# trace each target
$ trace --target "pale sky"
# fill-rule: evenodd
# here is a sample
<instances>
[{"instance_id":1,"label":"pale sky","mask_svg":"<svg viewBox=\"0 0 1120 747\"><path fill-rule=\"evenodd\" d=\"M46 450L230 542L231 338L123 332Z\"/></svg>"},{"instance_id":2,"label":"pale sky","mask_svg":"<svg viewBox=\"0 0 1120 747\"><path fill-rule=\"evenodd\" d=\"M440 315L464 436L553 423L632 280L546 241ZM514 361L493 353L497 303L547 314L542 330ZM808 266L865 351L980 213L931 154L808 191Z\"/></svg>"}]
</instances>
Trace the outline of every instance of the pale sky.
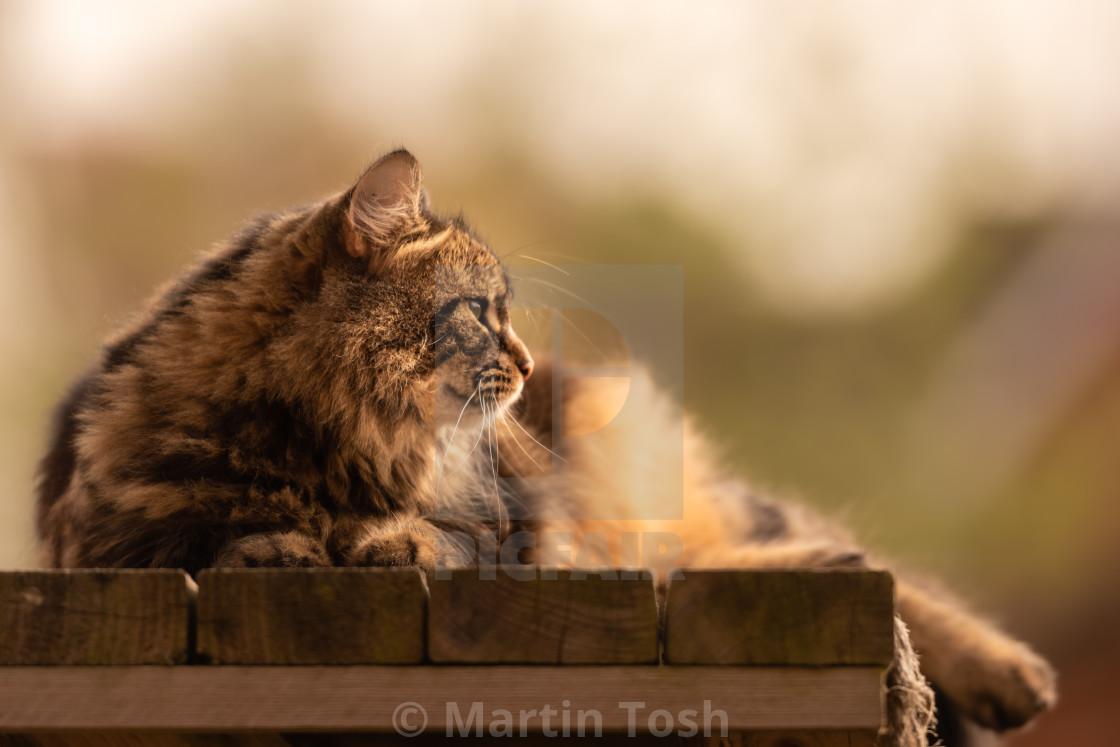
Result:
<instances>
[{"instance_id":1,"label":"pale sky","mask_svg":"<svg viewBox=\"0 0 1120 747\"><path fill-rule=\"evenodd\" d=\"M1072 201L1109 200L1117 183L1108 157L1120 150L1120 90L1108 78L1120 65L1120 4L1079 0L1059 3L961 0L937 4L883 0L849 3L704 3L334 2L279 4L264 1L170 3L41 1L9 5L0 56L9 147L61 147L92 132L111 132L138 142L173 140L240 51L278 45L308 65L325 109L354 126L387 118L403 142L423 142L428 162L469 164L477 142L494 123L469 112L466 99L489 96L511 136L524 138L553 173L574 191L611 193L636 186L668 190L724 235L747 280L788 313L833 313L885 303L904 293L951 249L960 223L974 213L1023 214Z\"/></svg>"}]
</instances>

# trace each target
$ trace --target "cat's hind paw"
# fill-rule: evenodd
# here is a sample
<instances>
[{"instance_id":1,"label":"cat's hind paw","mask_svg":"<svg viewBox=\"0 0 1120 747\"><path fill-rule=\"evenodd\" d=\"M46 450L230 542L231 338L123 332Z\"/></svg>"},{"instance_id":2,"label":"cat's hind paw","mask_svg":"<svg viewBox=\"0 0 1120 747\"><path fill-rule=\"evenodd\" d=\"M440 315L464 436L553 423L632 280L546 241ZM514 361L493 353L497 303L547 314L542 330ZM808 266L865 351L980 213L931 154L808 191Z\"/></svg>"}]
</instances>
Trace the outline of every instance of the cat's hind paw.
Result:
<instances>
[{"instance_id":1,"label":"cat's hind paw","mask_svg":"<svg viewBox=\"0 0 1120 747\"><path fill-rule=\"evenodd\" d=\"M731 559L736 567L753 568L819 568L858 569L867 567L866 553L858 548L827 542L786 542L742 547Z\"/></svg>"},{"instance_id":2,"label":"cat's hind paw","mask_svg":"<svg viewBox=\"0 0 1120 747\"><path fill-rule=\"evenodd\" d=\"M987 652L984 657L958 662L959 686L963 686L963 693L955 698L968 716L981 725L998 731L1002 731L1022 726L1042 711L1054 705L1057 699L1056 674L1047 662L1023 645L1004 643L997 655Z\"/></svg>"}]
</instances>

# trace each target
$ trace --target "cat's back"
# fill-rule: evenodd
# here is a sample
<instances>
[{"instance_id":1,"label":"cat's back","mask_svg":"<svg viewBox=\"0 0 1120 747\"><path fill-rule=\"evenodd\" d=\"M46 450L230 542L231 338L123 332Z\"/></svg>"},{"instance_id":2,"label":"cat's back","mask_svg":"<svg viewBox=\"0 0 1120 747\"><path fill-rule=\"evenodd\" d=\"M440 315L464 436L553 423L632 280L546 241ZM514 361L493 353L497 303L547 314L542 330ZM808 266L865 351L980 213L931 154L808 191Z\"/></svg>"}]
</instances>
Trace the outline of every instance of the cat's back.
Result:
<instances>
[{"instance_id":1,"label":"cat's back","mask_svg":"<svg viewBox=\"0 0 1120 747\"><path fill-rule=\"evenodd\" d=\"M282 291L293 283L281 274L289 271L293 263L274 260L286 250L287 226L299 225L306 211L296 210L281 214L262 214L203 256L185 272L159 289L142 310L104 343L98 360L73 383L55 410L45 455L38 468L37 527L42 543L42 562L51 567L83 564L74 552L89 554L73 528L105 521L102 509L112 486L116 505L132 499L136 511L161 510L143 501L160 501L155 492L136 488L136 484L154 484L186 467L198 473L200 455L214 448L214 403L236 400L248 385L266 328L287 316L285 305L293 302ZM190 466L158 458L163 452L193 455ZM127 524L122 521L120 531L127 535Z\"/></svg>"}]
</instances>

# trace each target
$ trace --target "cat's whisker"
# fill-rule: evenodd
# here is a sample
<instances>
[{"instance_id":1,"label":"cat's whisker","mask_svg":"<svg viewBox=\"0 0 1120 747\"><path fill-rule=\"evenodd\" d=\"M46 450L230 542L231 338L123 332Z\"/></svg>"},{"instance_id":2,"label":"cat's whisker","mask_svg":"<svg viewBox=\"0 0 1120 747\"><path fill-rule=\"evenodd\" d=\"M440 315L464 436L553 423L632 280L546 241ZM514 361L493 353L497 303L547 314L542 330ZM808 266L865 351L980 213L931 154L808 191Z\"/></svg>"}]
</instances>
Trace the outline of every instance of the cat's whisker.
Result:
<instances>
[{"instance_id":1,"label":"cat's whisker","mask_svg":"<svg viewBox=\"0 0 1120 747\"><path fill-rule=\"evenodd\" d=\"M439 464L437 474L437 480L435 492L435 498L438 502L439 497L444 465L448 454L454 443L454 439L463 417L473 398L481 392L477 386L476 389L465 402L451 434L449 440Z\"/></svg>"},{"instance_id":2,"label":"cat's whisker","mask_svg":"<svg viewBox=\"0 0 1120 747\"><path fill-rule=\"evenodd\" d=\"M425 335L423 340L421 344L421 350L437 344L444 339L450 334L445 332L445 334L435 339L430 342L427 341L427 335Z\"/></svg>"},{"instance_id":3,"label":"cat's whisker","mask_svg":"<svg viewBox=\"0 0 1120 747\"><path fill-rule=\"evenodd\" d=\"M477 448L481 440L482 435L486 427L485 420L479 425L479 434L474 444L471 449L459 464L454 467L449 474L454 474L470 462L471 457Z\"/></svg>"},{"instance_id":4,"label":"cat's whisker","mask_svg":"<svg viewBox=\"0 0 1120 747\"><path fill-rule=\"evenodd\" d=\"M536 254L544 256L550 256L575 265L589 265L588 261L586 257L582 257L567 253L549 250L535 252ZM519 252L527 248L531 248L542 244L549 243L548 241L542 241L531 243L514 250L515 252ZM557 243L561 240L557 240L551 243Z\"/></svg>"},{"instance_id":5,"label":"cat's whisker","mask_svg":"<svg viewBox=\"0 0 1120 747\"><path fill-rule=\"evenodd\" d=\"M504 524L502 513L502 498L497 489L497 457L494 451L494 427L493 408L496 402L490 402L483 396L483 409L486 413L485 417L486 423L486 446L489 451L489 465L494 482L494 512L497 518L498 532L502 533Z\"/></svg>"},{"instance_id":6,"label":"cat's whisker","mask_svg":"<svg viewBox=\"0 0 1120 747\"><path fill-rule=\"evenodd\" d=\"M518 256L518 253L525 249L552 243L552 244L567 241L569 240L565 238L551 238L547 239L542 239L518 246L503 254L497 255L500 260L504 263L506 259L512 256Z\"/></svg>"},{"instance_id":7,"label":"cat's whisker","mask_svg":"<svg viewBox=\"0 0 1120 747\"><path fill-rule=\"evenodd\" d=\"M524 428L516 419L512 419L512 422L536 444L547 451L553 456L563 461L568 461L565 459L549 448L540 443L533 435L526 430Z\"/></svg>"},{"instance_id":8,"label":"cat's whisker","mask_svg":"<svg viewBox=\"0 0 1120 747\"><path fill-rule=\"evenodd\" d=\"M590 336L576 323L570 323L568 326L575 332L580 335L589 346L605 361L609 361L611 359Z\"/></svg>"},{"instance_id":9,"label":"cat's whisker","mask_svg":"<svg viewBox=\"0 0 1120 747\"><path fill-rule=\"evenodd\" d=\"M545 472L544 468L533 458L517 438L515 433L509 425L509 418L502 418L502 424L505 426L514 442L521 450L533 463L541 472Z\"/></svg>"},{"instance_id":10,"label":"cat's whisker","mask_svg":"<svg viewBox=\"0 0 1120 747\"><path fill-rule=\"evenodd\" d=\"M580 296L560 286L538 278L528 278L529 280L539 283L557 291L562 292L583 303L588 307L594 310L594 305ZM604 359L610 358L603 351L578 324L572 323L569 326L587 342L595 352ZM540 330L539 322L531 315L527 315L535 326L535 329L539 334ZM571 274L542 260L536 260L551 266L567 275ZM537 259L526 255L517 255L524 256L529 259Z\"/></svg>"},{"instance_id":11,"label":"cat's whisker","mask_svg":"<svg viewBox=\"0 0 1120 747\"><path fill-rule=\"evenodd\" d=\"M498 485L498 476L500 455L496 445L497 440L496 427L494 418L490 418L489 423L488 440L492 445L492 471L494 490L495 509L497 509L499 534L504 534L506 523L505 513L503 510L503 504ZM496 406L496 398L493 404Z\"/></svg>"},{"instance_id":12,"label":"cat's whisker","mask_svg":"<svg viewBox=\"0 0 1120 747\"><path fill-rule=\"evenodd\" d=\"M535 261L558 271L566 276L570 276L571 273L549 262L529 255L519 253L515 256Z\"/></svg>"},{"instance_id":13,"label":"cat's whisker","mask_svg":"<svg viewBox=\"0 0 1120 747\"><path fill-rule=\"evenodd\" d=\"M534 331L537 335L541 335L541 327L540 322L535 314L528 314L527 312L526 317L530 320L534 327Z\"/></svg>"},{"instance_id":14,"label":"cat's whisker","mask_svg":"<svg viewBox=\"0 0 1120 747\"><path fill-rule=\"evenodd\" d=\"M546 280L539 278L531 277L525 279L531 282L537 283L558 292L562 293L583 304L589 309L593 310L597 310L596 306L586 299L571 291L561 286Z\"/></svg>"},{"instance_id":15,"label":"cat's whisker","mask_svg":"<svg viewBox=\"0 0 1120 747\"><path fill-rule=\"evenodd\" d=\"M486 462L486 468L492 468L493 462L492 444L490 438L488 411L486 400L484 399L479 400L483 410L483 426L486 434L488 446L489 458ZM485 508L486 515L488 518L492 516L493 510L489 493L484 487L484 483L480 483L479 488L479 494ZM480 465L479 476L480 480L486 480Z\"/></svg>"}]
</instances>

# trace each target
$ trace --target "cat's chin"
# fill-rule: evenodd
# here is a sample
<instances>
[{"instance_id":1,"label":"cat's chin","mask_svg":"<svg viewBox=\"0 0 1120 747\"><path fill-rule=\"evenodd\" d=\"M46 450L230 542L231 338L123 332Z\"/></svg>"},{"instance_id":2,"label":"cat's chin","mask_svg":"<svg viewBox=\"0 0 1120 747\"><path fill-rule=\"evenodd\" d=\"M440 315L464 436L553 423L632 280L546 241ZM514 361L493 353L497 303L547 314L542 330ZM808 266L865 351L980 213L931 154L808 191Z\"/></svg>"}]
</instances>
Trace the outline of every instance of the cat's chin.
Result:
<instances>
[{"instance_id":1,"label":"cat's chin","mask_svg":"<svg viewBox=\"0 0 1120 747\"><path fill-rule=\"evenodd\" d=\"M439 435L448 435L453 429L464 430L473 430L491 413L504 411L506 407L495 407L491 402L485 408L477 395L466 397L459 395L448 388L447 392L442 392L437 398L434 426Z\"/></svg>"},{"instance_id":2,"label":"cat's chin","mask_svg":"<svg viewBox=\"0 0 1120 747\"><path fill-rule=\"evenodd\" d=\"M518 387L515 393L498 398L497 403L497 410L493 413L495 417L502 418L508 415L511 407L520 399L523 387Z\"/></svg>"},{"instance_id":3,"label":"cat's chin","mask_svg":"<svg viewBox=\"0 0 1120 747\"><path fill-rule=\"evenodd\" d=\"M480 422L485 418L501 418L507 415L512 405L520 399L524 389L523 381L516 381L512 385L507 385L497 388L480 389L468 394L459 393L451 384L444 384L438 387L435 406L435 427L440 430L454 428L457 424L461 429Z\"/></svg>"},{"instance_id":4,"label":"cat's chin","mask_svg":"<svg viewBox=\"0 0 1120 747\"><path fill-rule=\"evenodd\" d=\"M503 388L503 390L487 396L487 400L493 405L492 413L496 407L497 414L504 415L508 412L512 405L520 399L524 389L524 382L517 380L511 391Z\"/></svg>"}]
</instances>

